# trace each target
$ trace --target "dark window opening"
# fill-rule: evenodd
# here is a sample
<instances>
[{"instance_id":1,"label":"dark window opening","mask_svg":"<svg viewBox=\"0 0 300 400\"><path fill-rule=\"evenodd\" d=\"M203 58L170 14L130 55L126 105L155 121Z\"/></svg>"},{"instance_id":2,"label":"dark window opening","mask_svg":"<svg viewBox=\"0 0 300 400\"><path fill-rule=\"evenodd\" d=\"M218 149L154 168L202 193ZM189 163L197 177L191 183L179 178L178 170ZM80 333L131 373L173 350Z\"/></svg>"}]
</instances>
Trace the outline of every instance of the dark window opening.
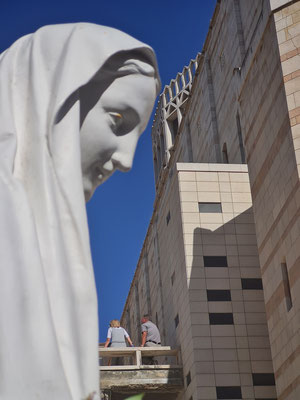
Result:
<instances>
[{"instance_id":1,"label":"dark window opening","mask_svg":"<svg viewBox=\"0 0 300 400\"><path fill-rule=\"evenodd\" d=\"M227 258L226 256L203 256L204 263L204 267L228 267Z\"/></svg>"},{"instance_id":2,"label":"dark window opening","mask_svg":"<svg viewBox=\"0 0 300 400\"><path fill-rule=\"evenodd\" d=\"M173 287L175 280L175 270L171 276L171 283Z\"/></svg>"},{"instance_id":3,"label":"dark window opening","mask_svg":"<svg viewBox=\"0 0 300 400\"><path fill-rule=\"evenodd\" d=\"M238 112L236 116L237 127L237 131L239 143L240 152L241 158L241 162L244 163L246 162L245 153L245 151L243 141L241 126L240 117Z\"/></svg>"},{"instance_id":4,"label":"dark window opening","mask_svg":"<svg viewBox=\"0 0 300 400\"><path fill-rule=\"evenodd\" d=\"M253 385L256 386L275 386L275 381L274 374L272 373L253 373L252 375Z\"/></svg>"},{"instance_id":5,"label":"dark window opening","mask_svg":"<svg viewBox=\"0 0 300 400\"><path fill-rule=\"evenodd\" d=\"M241 279L242 289L247 290L261 290L263 289L262 280L258 278L243 278Z\"/></svg>"},{"instance_id":6,"label":"dark window opening","mask_svg":"<svg viewBox=\"0 0 300 400\"><path fill-rule=\"evenodd\" d=\"M198 202L199 212L202 213L222 213L222 208L221 203L214 202L208 203L204 203L200 202L199 204Z\"/></svg>"},{"instance_id":7,"label":"dark window opening","mask_svg":"<svg viewBox=\"0 0 300 400\"><path fill-rule=\"evenodd\" d=\"M226 386L224 387L216 387L217 395L217 399L242 399L241 387L239 386Z\"/></svg>"},{"instance_id":8,"label":"dark window opening","mask_svg":"<svg viewBox=\"0 0 300 400\"><path fill-rule=\"evenodd\" d=\"M223 144L222 153L222 159L223 163L224 163L228 164L229 162L227 147L227 144L225 143Z\"/></svg>"},{"instance_id":9,"label":"dark window opening","mask_svg":"<svg viewBox=\"0 0 300 400\"><path fill-rule=\"evenodd\" d=\"M231 313L209 313L209 320L211 325L232 325L234 324L233 319L233 314Z\"/></svg>"},{"instance_id":10,"label":"dark window opening","mask_svg":"<svg viewBox=\"0 0 300 400\"><path fill-rule=\"evenodd\" d=\"M231 301L231 294L230 290L207 290L207 297L208 301Z\"/></svg>"},{"instance_id":11,"label":"dark window opening","mask_svg":"<svg viewBox=\"0 0 300 400\"><path fill-rule=\"evenodd\" d=\"M169 223L171 218L170 211L169 211L166 217L166 222L168 226Z\"/></svg>"},{"instance_id":12,"label":"dark window opening","mask_svg":"<svg viewBox=\"0 0 300 400\"><path fill-rule=\"evenodd\" d=\"M188 374L186 376L186 386L190 386L189 385L191 382L191 375L189 371Z\"/></svg>"},{"instance_id":13,"label":"dark window opening","mask_svg":"<svg viewBox=\"0 0 300 400\"><path fill-rule=\"evenodd\" d=\"M283 281L285 298L286 299L286 303L287 311L289 311L292 307L292 300L290 286L289 277L286 263L282 263L281 265Z\"/></svg>"}]
</instances>

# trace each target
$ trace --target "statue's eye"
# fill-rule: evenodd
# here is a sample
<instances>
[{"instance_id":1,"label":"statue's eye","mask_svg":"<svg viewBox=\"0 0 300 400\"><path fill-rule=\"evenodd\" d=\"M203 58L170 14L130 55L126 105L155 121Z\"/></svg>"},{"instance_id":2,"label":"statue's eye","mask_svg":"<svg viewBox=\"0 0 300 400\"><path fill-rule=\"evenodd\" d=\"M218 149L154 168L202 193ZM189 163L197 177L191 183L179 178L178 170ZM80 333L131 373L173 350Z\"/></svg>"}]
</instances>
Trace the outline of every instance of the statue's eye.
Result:
<instances>
[{"instance_id":1,"label":"statue's eye","mask_svg":"<svg viewBox=\"0 0 300 400\"><path fill-rule=\"evenodd\" d=\"M114 129L116 129L121 126L121 125L123 121L123 115L117 112L109 112L109 115L111 120L113 124Z\"/></svg>"}]
</instances>

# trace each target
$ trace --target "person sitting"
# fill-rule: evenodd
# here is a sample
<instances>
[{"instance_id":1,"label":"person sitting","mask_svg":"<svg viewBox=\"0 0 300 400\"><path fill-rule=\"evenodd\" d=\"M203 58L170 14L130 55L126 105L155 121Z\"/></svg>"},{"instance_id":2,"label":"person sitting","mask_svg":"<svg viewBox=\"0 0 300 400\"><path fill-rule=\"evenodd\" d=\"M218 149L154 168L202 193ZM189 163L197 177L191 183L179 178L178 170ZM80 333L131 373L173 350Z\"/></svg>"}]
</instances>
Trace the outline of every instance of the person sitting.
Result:
<instances>
[{"instance_id":1,"label":"person sitting","mask_svg":"<svg viewBox=\"0 0 300 400\"><path fill-rule=\"evenodd\" d=\"M110 321L110 327L109 327L107 335L107 339L104 346L105 348L110 347L126 347L126 344L125 337L131 347L133 347L133 344L126 330L120 326L120 321L116 319L114 319ZM110 358L107 365L111 365L111 359ZM117 360L117 365L119 364L119 360Z\"/></svg>"},{"instance_id":2,"label":"person sitting","mask_svg":"<svg viewBox=\"0 0 300 400\"><path fill-rule=\"evenodd\" d=\"M156 325L150 320L150 316L146 313L141 320L142 324L141 326L142 334L142 338L141 347L152 347L161 346L161 340L160 333ZM152 357L143 357L143 364L157 364L157 361Z\"/></svg>"}]
</instances>

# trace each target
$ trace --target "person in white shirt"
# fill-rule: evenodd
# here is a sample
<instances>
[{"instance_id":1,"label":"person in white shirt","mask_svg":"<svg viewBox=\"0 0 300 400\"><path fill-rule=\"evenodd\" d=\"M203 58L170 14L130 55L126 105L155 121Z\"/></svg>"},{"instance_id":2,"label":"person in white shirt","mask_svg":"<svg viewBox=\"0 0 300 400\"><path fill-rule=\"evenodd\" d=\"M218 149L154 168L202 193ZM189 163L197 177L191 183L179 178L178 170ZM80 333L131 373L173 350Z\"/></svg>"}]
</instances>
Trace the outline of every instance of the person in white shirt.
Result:
<instances>
[{"instance_id":1,"label":"person in white shirt","mask_svg":"<svg viewBox=\"0 0 300 400\"><path fill-rule=\"evenodd\" d=\"M126 347L126 344L125 337L131 347L133 347L133 344L126 330L120 326L120 321L116 319L115 319L111 321L110 322L110 328L108 329L107 338L104 347L108 347L110 344L110 347Z\"/></svg>"}]
</instances>

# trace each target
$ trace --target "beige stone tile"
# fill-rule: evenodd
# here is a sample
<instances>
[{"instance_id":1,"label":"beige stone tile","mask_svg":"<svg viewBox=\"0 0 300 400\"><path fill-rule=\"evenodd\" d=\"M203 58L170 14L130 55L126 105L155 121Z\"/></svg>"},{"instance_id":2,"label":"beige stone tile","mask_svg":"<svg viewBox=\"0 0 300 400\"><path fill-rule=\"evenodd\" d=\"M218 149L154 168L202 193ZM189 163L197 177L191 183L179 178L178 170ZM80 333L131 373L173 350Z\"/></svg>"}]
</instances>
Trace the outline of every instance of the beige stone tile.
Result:
<instances>
[{"instance_id":1,"label":"beige stone tile","mask_svg":"<svg viewBox=\"0 0 300 400\"><path fill-rule=\"evenodd\" d=\"M248 399L252 400L254 397L254 390L253 386L242 386L241 388L242 394L242 398L244 399Z\"/></svg>"},{"instance_id":2,"label":"beige stone tile","mask_svg":"<svg viewBox=\"0 0 300 400\"><path fill-rule=\"evenodd\" d=\"M224 228L223 227L223 221L218 223L213 223L200 221L200 228L204 230L204 229L212 232L218 231L216 232L220 233L222 232Z\"/></svg>"},{"instance_id":3,"label":"beige stone tile","mask_svg":"<svg viewBox=\"0 0 300 400\"><path fill-rule=\"evenodd\" d=\"M193 212L198 213L199 211L198 202L181 202L181 208L182 212Z\"/></svg>"},{"instance_id":4,"label":"beige stone tile","mask_svg":"<svg viewBox=\"0 0 300 400\"><path fill-rule=\"evenodd\" d=\"M246 327L246 325L235 325L235 329L236 337L244 337L248 335Z\"/></svg>"},{"instance_id":5,"label":"beige stone tile","mask_svg":"<svg viewBox=\"0 0 300 400\"><path fill-rule=\"evenodd\" d=\"M223 218L222 214L212 213L202 213L201 212L200 217L201 224L206 223L211 223L209 224L215 223L213 224L219 223L223 223Z\"/></svg>"},{"instance_id":6,"label":"beige stone tile","mask_svg":"<svg viewBox=\"0 0 300 400\"><path fill-rule=\"evenodd\" d=\"M235 313L244 313L244 305L243 301L234 301L234 299L232 295L233 292L240 292L236 290L232 290L231 292L232 302L232 312Z\"/></svg>"},{"instance_id":7,"label":"beige stone tile","mask_svg":"<svg viewBox=\"0 0 300 400\"><path fill-rule=\"evenodd\" d=\"M183 223L183 230L184 234L194 234L194 232L200 230L200 223Z\"/></svg>"},{"instance_id":8,"label":"beige stone tile","mask_svg":"<svg viewBox=\"0 0 300 400\"><path fill-rule=\"evenodd\" d=\"M187 268L191 268L202 267L204 266L203 257L204 256L197 256L191 255L193 256L186 256L186 264Z\"/></svg>"},{"instance_id":9,"label":"beige stone tile","mask_svg":"<svg viewBox=\"0 0 300 400\"><path fill-rule=\"evenodd\" d=\"M195 312L191 312L191 320L192 324L209 324L209 320L208 311L203 313L197 311Z\"/></svg>"},{"instance_id":10,"label":"beige stone tile","mask_svg":"<svg viewBox=\"0 0 300 400\"><path fill-rule=\"evenodd\" d=\"M250 187L248 183L246 183L240 182L242 183L231 182L230 184L231 190L232 192L239 193L249 193L250 191Z\"/></svg>"},{"instance_id":11,"label":"beige stone tile","mask_svg":"<svg viewBox=\"0 0 300 400\"><path fill-rule=\"evenodd\" d=\"M296 108L298 106L296 106L294 94L291 94L287 96L287 100L288 110L292 110Z\"/></svg>"},{"instance_id":12,"label":"beige stone tile","mask_svg":"<svg viewBox=\"0 0 300 400\"><path fill-rule=\"evenodd\" d=\"M193 337L194 348L197 349L208 349L212 348L211 339L210 337L195 337L194 339ZM203 364L205 363L200 363ZM209 372L208 370L207 372Z\"/></svg>"},{"instance_id":13,"label":"beige stone tile","mask_svg":"<svg viewBox=\"0 0 300 400\"><path fill-rule=\"evenodd\" d=\"M241 382L240 381L240 376L239 374L229 373L225 373L223 374L217 374L215 375L216 383L217 386L240 386Z\"/></svg>"},{"instance_id":14,"label":"beige stone tile","mask_svg":"<svg viewBox=\"0 0 300 400\"><path fill-rule=\"evenodd\" d=\"M217 246L220 245L225 245L225 240L224 235L211 233L212 234L202 234L202 241L203 245L210 245L212 244Z\"/></svg>"},{"instance_id":15,"label":"beige stone tile","mask_svg":"<svg viewBox=\"0 0 300 400\"><path fill-rule=\"evenodd\" d=\"M230 181L233 182L249 182L249 175L244 173L230 173ZM249 189L250 191L250 186Z\"/></svg>"},{"instance_id":16,"label":"beige stone tile","mask_svg":"<svg viewBox=\"0 0 300 400\"><path fill-rule=\"evenodd\" d=\"M198 202L208 202L206 203L215 202L219 202L221 201L220 197L220 193L218 192L198 192L197 199Z\"/></svg>"},{"instance_id":17,"label":"beige stone tile","mask_svg":"<svg viewBox=\"0 0 300 400\"><path fill-rule=\"evenodd\" d=\"M237 354L237 350L235 348L229 349L222 348L218 349L213 349L213 356L215 361L236 361L238 358Z\"/></svg>"},{"instance_id":18,"label":"beige stone tile","mask_svg":"<svg viewBox=\"0 0 300 400\"><path fill-rule=\"evenodd\" d=\"M196 172L196 180L202 182L217 182L218 180L218 173L214 172Z\"/></svg>"},{"instance_id":19,"label":"beige stone tile","mask_svg":"<svg viewBox=\"0 0 300 400\"><path fill-rule=\"evenodd\" d=\"M187 182L185 181L181 182L180 180L179 184L179 188L181 192L196 192L197 190L196 182Z\"/></svg>"},{"instance_id":20,"label":"beige stone tile","mask_svg":"<svg viewBox=\"0 0 300 400\"><path fill-rule=\"evenodd\" d=\"M203 387L201 386L197 388L197 392L198 398L200 400L212 400L216 398L216 391L215 387Z\"/></svg>"},{"instance_id":21,"label":"beige stone tile","mask_svg":"<svg viewBox=\"0 0 300 400\"><path fill-rule=\"evenodd\" d=\"M232 306L231 302L208 302L208 309L210 313L223 313L221 312L227 313L231 313L232 311ZM222 332L222 326L217 327L219 328L219 332ZM234 328L232 327L229 328L233 328L230 331L234 332Z\"/></svg>"},{"instance_id":22,"label":"beige stone tile","mask_svg":"<svg viewBox=\"0 0 300 400\"><path fill-rule=\"evenodd\" d=\"M198 192L216 192L218 193L220 191L219 184L218 182L206 181L208 182L201 182L197 181L197 188Z\"/></svg>"},{"instance_id":23,"label":"beige stone tile","mask_svg":"<svg viewBox=\"0 0 300 400\"><path fill-rule=\"evenodd\" d=\"M223 337L230 337L235 336L234 326L228 326L230 325L219 326L211 325L211 336L214 337L222 336Z\"/></svg>"},{"instance_id":24,"label":"beige stone tile","mask_svg":"<svg viewBox=\"0 0 300 400\"><path fill-rule=\"evenodd\" d=\"M235 217L234 219L234 213L223 213L223 220L224 224L226 224L232 221L234 221Z\"/></svg>"},{"instance_id":25,"label":"beige stone tile","mask_svg":"<svg viewBox=\"0 0 300 400\"><path fill-rule=\"evenodd\" d=\"M191 171L189 172L180 171L178 175L179 180L182 181L195 181L196 179L196 173Z\"/></svg>"},{"instance_id":26,"label":"beige stone tile","mask_svg":"<svg viewBox=\"0 0 300 400\"><path fill-rule=\"evenodd\" d=\"M197 374L196 380L197 378L197 385L201 386L199 387L210 386L215 386L215 375L213 374L202 373L198 375Z\"/></svg>"},{"instance_id":27,"label":"beige stone tile","mask_svg":"<svg viewBox=\"0 0 300 400\"><path fill-rule=\"evenodd\" d=\"M211 340L213 349L236 349L236 346L235 337L212 337Z\"/></svg>"},{"instance_id":28,"label":"beige stone tile","mask_svg":"<svg viewBox=\"0 0 300 400\"><path fill-rule=\"evenodd\" d=\"M195 245L185 245L185 250L186 256L193 256L202 255L203 253L202 247L203 246L194 244Z\"/></svg>"},{"instance_id":29,"label":"beige stone tile","mask_svg":"<svg viewBox=\"0 0 300 400\"><path fill-rule=\"evenodd\" d=\"M225 213L233 213L234 209L233 208L233 203L229 202L231 203L228 203L222 202L222 212Z\"/></svg>"},{"instance_id":30,"label":"beige stone tile","mask_svg":"<svg viewBox=\"0 0 300 400\"><path fill-rule=\"evenodd\" d=\"M192 325L192 336L195 337L206 337L210 336L210 326L208 325Z\"/></svg>"},{"instance_id":31,"label":"beige stone tile","mask_svg":"<svg viewBox=\"0 0 300 400\"><path fill-rule=\"evenodd\" d=\"M203 243L203 254L207 256L211 256L215 255L218 256L222 256L226 254L226 249L225 245L204 245Z\"/></svg>"},{"instance_id":32,"label":"beige stone tile","mask_svg":"<svg viewBox=\"0 0 300 400\"><path fill-rule=\"evenodd\" d=\"M225 373L231 374L232 373L239 373L239 369L238 362L236 361L215 361L214 364L216 374Z\"/></svg>"},{"instance_id":33,"label":"beige stone tile","mask_svg":"<svg viewBox=\"0 0 300 400\"><path fill-rule=\"evenodd\" d=\"M275 399L277 395L276 392L276 390L274 386L268 386L270 387L264 386L260 386L262 387L257 386L255 388L254 386L255 397L260 398L273 398Z\"/></svg>"},{"instance_id":34,"label":"beige stone tile","mask_svg":"<svg viewBox=\"0 0 300 400\"><path fill-rule=\"evenodd\" d=\"M187 192L180 192L180 198L182 202L198 202L198 199L197 192L189 192L185 191Z\"/></svg>"},{"instance_id":35,"label":"beige stone tile","mask_svg":"<svg viewBox=\"0 0 300 400\"><path fill-rule=\"evenodd\" d=\"M188 268L186 269L187 277L187 279L200 278L205 278L205 276L204 269L202 268L197 267L193 266L194 267Z\"/></svg>"},{"instance_id":36,"label":"beige stone tile","mask_svg":"<svg viewBox=\"0 0 300 400\"><path fill-rule=\"evenodd\" d=\"M230 178L229 180L229 173L227 172L219 172L218 174L219 182L229 182Z\"/></svg>"},{"instance_id":37,"label":"beige stone tile","mask_svg":"<svg viewBox=\"0 0 300 400\"><path fill-rule=\"evenodd\" d=\"M230 183L224 182L220 182L219 184L219 188L220 192L226 193L230 193L232 192Z\"/></svg>"},{"instance_id":38,"label":"beige stone tile","mask_svg":"<svg viewBox=\"0 0 300 400\"><path fill-rule=\"evenodd\" d=\"M237 352L238 356L238 360L245 361L250 360L250 354L248 349L238 349Z\"/></svg>"},{"instance_id":39,"label":"beige stone tile","mask_svg":"<svg viewBox=\"0 0 300 400\"><path fill-rule=\"evenodd\" d=\"M236 337L236 342L237 348L243 349L242 348L246 349L244 348L249 348L249 345L247 337Z\"/></svg>"},{"instance_id":40,"label":"beige stone tile","mask_svg":"<svg viewBox=\"0 0 300 400\"><path fill-rule=\"evenodd\" d=\"M203 279L193 278L187 280L189 289L205 289L205 280ZM191 303L191 311L193 312L194 309L199 312L204 312L200 310L203 309L198 305L200 304ZM206 311L207 307L206 309L203 311Z\"/></svg>"},{"instance_id":41,"label":"beige stone tile","mask_svg":"<svg viewBox=\"0 0 300 400\"><path fill-rule=\"evenodd\" d=\"M206 279L206 283L207 289L230 289L229 282L229 280L227 279Z\"/></svg>"},{"instance_id":42,"label":"beige stone tile","mask_svg":"<svg viewBox=\"0 0 300 400\"><path fill-rule=\"evenodd\" d=\"M300 55L297 55L281 63L283 74L284 76L298 70L299 69L300 61ZM291 30L290 28L289 30Z\"/></svg>"},{"instance_id":43,"label":"beige stone tile","mask_svg":"<svg viewBox=\"0 0 300 400\"><path fill-rule=\"evenodd\" d=\"M182 212L182 220L184 224L189 223L200 224L199 213L184 212L183 214Z\"/></svg>"},{"instance_id":44,"label":"beige stone tile","mask_svg":"<svg viewBox=\"0 0 300 400\"><path fill-rule=\"evenodd\" d=\"M194 357L195 361L202 361L200 362L207 361L213 361L213 353L212 349L199 349L201 350L196 350L194 353Z\"/></svg>"},{"instance_id":45,"label":"beige stone tile","mask_svg":"<svg viewBox=\"0 0 300 400\"><path fill-rule=\"evenodd\" d=\"M222 279L227 278L229 277L228 268L224 267L214 267L212 268L204 268L204 272L207 279Z\"/></svg>"},{"instance_id":46,"label":"beige stone tile","mask_svg":"<svg viewBox=\"0 0 300 400\"><path fill-rule=\"evenodd\" d=\"M249 343L249 347L252 348L259 348L263 349L265 348L269 349L270 344L269 339L269 338L264 336L262 337L253 337L249 336L248 339Z\"/></svg>"},{"instance_id":47,"label":"beige stone tile","mask_svg":"<svg viewBox=\"0 0 300 400\"><path fill-rule=\"evenodd\" d=\"M236 216L241 213L248 212L250 212L252 209L252 203L233 203L233 209Z\"/></svg>"},{"instance_id":48,"label":"beige stone tile","mask_svg":"<svg viewBox=\"0 0 300 400\"><path fill-rule=\"evenodd\" d=\"M232 196L233 202L238 203L245 203L252 204L252 200L251 195L250 193L232 193Z\"/></svg>"},{"instance_id":49,"label":"beige stone tile","mask_svg":"<svg viewBox=\"0 0 300 400\"><path fill-rule=\"evenodd\" d=\"M223 206L223 203L232 203L232 194L230 192L228 193L221 192L220 195L222 203Z\"/></svg>"}]
</instances>

